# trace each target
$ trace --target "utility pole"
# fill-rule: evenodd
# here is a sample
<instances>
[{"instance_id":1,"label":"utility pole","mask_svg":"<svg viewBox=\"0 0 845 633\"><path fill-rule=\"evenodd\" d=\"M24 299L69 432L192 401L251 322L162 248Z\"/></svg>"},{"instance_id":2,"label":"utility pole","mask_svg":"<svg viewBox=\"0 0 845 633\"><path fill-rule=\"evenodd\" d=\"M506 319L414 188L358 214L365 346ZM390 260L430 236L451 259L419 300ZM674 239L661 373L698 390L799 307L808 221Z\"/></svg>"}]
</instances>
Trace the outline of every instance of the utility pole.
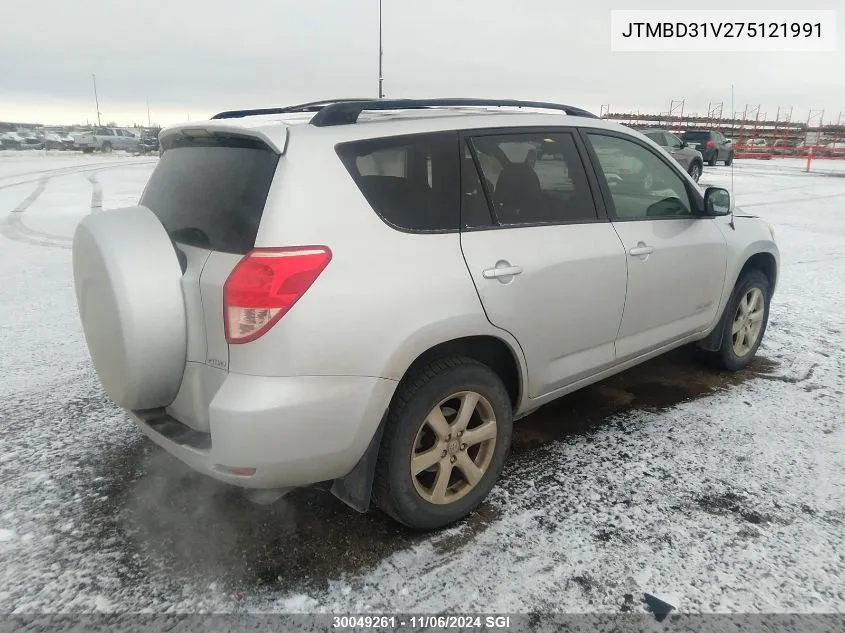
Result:
<instances>
[{"instance_id":1,"label":"utility pole","mask_svg":"<svg viewBox=\"0 0 845 633\"><path fill-rule=\"evenodd\" d=\"M379 99L384 98L383 87L383 58L382 35L382 0L379 0L379 55L378 78L378 95Z\"/></svg>"},{"instance_id":2,"label":"utility pole","mask_svg":"<svg viewBox=\"0 0 845 633\"><path fill-rule=\"evenodd\" d=\"M92 73L92 77L93 85L97 115L97 119L98 127L101 126L99 105L97 92L96 81L96 76Z\"/></svg>"}]
</instances>

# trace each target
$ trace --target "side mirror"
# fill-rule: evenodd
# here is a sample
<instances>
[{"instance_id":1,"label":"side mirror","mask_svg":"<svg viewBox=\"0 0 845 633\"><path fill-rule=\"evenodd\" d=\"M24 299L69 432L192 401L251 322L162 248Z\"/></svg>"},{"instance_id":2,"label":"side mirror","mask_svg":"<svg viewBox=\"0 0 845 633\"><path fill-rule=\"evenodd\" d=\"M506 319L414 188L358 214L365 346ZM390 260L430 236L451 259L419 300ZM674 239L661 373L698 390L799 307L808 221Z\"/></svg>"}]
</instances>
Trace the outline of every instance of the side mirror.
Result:
<instances>
[{"instance_id":1,"label":"side mirror","mask_svg":"<svg viewBox=\"0 0 845 633\"><path fill-rule=\"evenodd\" d=\"M725 143L728 144L732 144L732 140L728 138L728 139L725 140Z\"/></svg>"},{"instance_id":2,"label":"side mirror","mask_svg":"<svg viewBox=\"0 0 845 633\"><path fill-rule=\"evenodd\" d=\"M680 149L685 149L688 147L688 143L686 141L682 141L680 145Z\"/></svg>"},{"instance_id":3,"label":"side mirror","mask_svg":"<svg viewBox=\"0 0 845 633\"><path fill-rule=\"evenodd\" d=\"M726 216L731 214L731 196L729 191L723 188L715 187L709 187L705 190L704 197L704 207L705 215L710 216Z\"/></svg>"}]
</instances>

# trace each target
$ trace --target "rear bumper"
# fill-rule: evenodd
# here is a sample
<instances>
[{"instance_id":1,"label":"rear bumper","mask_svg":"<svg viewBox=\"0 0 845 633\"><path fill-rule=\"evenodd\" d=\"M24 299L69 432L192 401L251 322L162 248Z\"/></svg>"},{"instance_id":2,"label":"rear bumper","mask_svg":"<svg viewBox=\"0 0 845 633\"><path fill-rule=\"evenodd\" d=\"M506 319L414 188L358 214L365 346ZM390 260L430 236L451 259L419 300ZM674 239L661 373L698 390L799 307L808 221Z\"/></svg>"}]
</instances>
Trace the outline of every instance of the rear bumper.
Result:
<instances>
[{"instance_id":1,"label":"rear bumper","mask_svg":"<svg viewBox=\"0 0 845 633\"><path fill-rule=\"evenodd\" d=\"M349 473L364 453L376 431L396 386L396 381L369 377L332 376L271 377L229 374L209 404L210 432L197 431L183 424L162 410L131 412L140 429L156 443L194 469L221 481L246 488L283 488L304 486L341 477ZM221 467L256 469L253 475L237 475Z\"/></svg>"}]
</instances>

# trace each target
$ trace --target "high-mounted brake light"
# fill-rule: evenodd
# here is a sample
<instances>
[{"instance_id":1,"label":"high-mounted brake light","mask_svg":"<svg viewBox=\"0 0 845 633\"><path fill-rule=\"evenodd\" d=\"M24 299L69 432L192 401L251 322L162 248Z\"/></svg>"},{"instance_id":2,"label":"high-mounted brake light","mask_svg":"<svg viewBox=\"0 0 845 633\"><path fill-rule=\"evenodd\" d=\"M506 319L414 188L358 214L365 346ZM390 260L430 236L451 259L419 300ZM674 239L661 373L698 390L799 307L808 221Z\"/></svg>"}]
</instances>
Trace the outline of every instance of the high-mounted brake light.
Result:
<instances>
[{"instance_id":1,"label":"high-mounted brake light","mask_svg":"<svg viewBox=\"0 0 845 633\"><path fill-rule=\"evenodd\" d=\"M238 344L250 342L265 334L277 321L283 317L306 292L329 263L333 254L327 246L301 246L303 247L257 248L247 253L231 272L224 285L223 292L224 327L227 343Z\"/></svg>"}]
</instances>

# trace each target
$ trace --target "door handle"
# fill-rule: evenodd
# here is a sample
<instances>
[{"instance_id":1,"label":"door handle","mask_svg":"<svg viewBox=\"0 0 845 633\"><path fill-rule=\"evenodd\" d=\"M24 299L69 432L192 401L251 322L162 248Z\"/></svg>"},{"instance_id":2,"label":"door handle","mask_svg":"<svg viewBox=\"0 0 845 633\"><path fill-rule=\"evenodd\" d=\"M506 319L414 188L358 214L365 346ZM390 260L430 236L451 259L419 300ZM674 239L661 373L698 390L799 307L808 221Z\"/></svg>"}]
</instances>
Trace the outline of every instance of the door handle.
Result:
<instances>
[{"instance_id":1,"label":"door handle","mask_svg":"<svg viewBox=\"0 0 845 633\"><path fill-rule=\"evenodd\" d=\"M483 270L482 274L484 278L491 279L514 276L522 273L523 271L520 266L512 266L508 265L506 266L499 266Z\"/></svg>"},{"instance_id":2,"label":"door handle","mask_svg":"<svg viewBox=\"0 0 845 633\"><path fill-rule=\"evenodd\" d=\"M637 256L641 257L651 255L654 251L654 247L645 245L642 241L637 246L630 249L628 254L632 256Z\"/></svg>"}]
</instances>

